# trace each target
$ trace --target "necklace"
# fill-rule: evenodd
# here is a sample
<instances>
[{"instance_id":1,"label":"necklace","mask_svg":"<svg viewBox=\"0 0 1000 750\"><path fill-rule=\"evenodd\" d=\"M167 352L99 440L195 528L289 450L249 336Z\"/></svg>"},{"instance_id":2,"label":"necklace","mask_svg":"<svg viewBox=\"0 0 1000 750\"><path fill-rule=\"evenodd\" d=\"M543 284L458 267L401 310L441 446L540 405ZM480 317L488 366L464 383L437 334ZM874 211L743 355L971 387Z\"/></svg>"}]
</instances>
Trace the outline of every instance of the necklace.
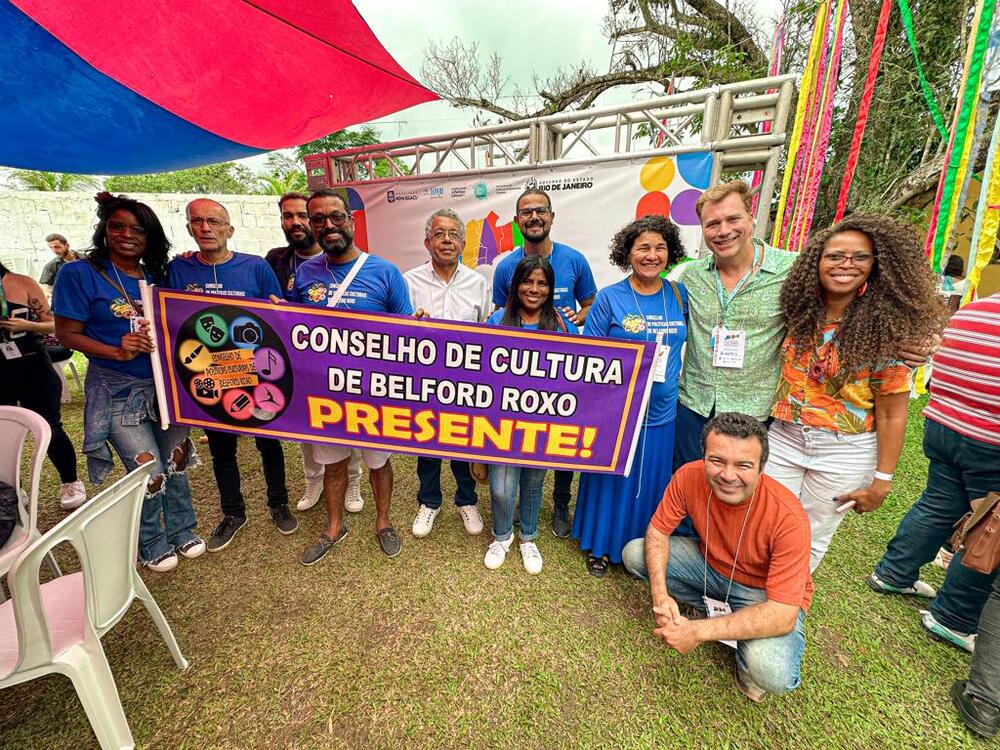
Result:
<instances>
[{"instance_id":1,"label":"necklace","mask_svg":"<svg viewBox=\"0 0 1000 750\"><path fill-rule=\"evenodd\" d=\"M733 558L733 563L724 601L727 605L733 582L739 553L744 535L745 530L752 507L760 487L759 483L753 494L744 517ZM707 575L708 565L707 560L708 556L711 521L711 500L714 492L710 487L707 502L704 567L703 574L703 596L707 597Z\"/></svg>"}]
</instances>

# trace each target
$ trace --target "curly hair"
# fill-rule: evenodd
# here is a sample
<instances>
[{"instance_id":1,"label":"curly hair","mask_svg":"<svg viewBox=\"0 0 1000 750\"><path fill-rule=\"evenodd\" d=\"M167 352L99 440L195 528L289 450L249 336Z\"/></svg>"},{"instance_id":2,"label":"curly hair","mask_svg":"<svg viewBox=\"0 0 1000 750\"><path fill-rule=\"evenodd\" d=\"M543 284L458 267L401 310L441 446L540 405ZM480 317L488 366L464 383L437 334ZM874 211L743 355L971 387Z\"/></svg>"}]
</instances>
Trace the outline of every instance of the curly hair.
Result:
<instances>
[{"instance_id":1,"label":"curly hair","mask_svg":"<svg viewBox=\"0 0 1000 750\"><path fill-rule=\"evenodd\" d=\"M101 262L110 262L110 250L107 244L107 222L111 215L120 210L124 210L133 214L141 226L146 229L146 247L141 259L143 265L157 284L166 278L166 271L171 245L156 214L148 205L123 195L113 196L107 192L101 192L95 198L98 204L97 216L99 220L92 239L92 247L87 253L87 257L90 262L99 266Z\"/></svg>"},{"instance_id":2,"label":"curly hair","mask_svg":"<svg viewBox=\"0 0 1000 750\"><path fill-rule=\"evenodd\" d=\"M837 335L837 358L841 372L854 372L875 365L880 359L897 359L901 341L937 332L946 319L946 313L936 291L936 280L923 254L920 240L912 227L887 216L871 214L852 214L837 224L814 234L795 262L781 290L780 305L786 321L789 339L797 356L815 345L825 319L825 303L818 269L821 255L828 241L835 235L848 231L862 232L870 239L875 256L865 292L851 301L844 313Z\"/></svg>"},{"instance_id":3,"label":"curly hair","mask_svg":"<svg viewBox=\"0 0 1000 750\"><path fill-rule=\"evenodd\" d=\"M634 220L616 233L611 239L609 259L611 263L623 271L631 270L630 257L632 247L640 235L646 232L652 232L660 235L666 242L668 249L667 267L671 267L685 257L686 253L680 238L679 231L676 225L662 215L650 214Z\"/></svg>"}]
</instances>

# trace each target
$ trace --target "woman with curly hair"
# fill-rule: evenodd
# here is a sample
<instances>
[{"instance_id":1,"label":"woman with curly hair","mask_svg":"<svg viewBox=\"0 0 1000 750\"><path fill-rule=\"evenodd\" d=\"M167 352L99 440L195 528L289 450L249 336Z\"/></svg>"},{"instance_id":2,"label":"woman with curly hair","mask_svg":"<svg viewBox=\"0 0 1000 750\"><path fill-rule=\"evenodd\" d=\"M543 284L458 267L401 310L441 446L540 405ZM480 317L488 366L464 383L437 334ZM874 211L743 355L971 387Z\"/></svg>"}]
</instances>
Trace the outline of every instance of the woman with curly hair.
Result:
<instances>
[{"instance_id":1,"label":"woman with curly hair","mask_svg":"<svg viewBox=\"0 0 1000 750\"><path fill-rule=\"evenodd\" d=\"M161 283L165 276L170 244L156 215L147 205L125 197L102 193L97 196L99 221L86 260L65 265L58 274L53 295L56 334L63 346L83 352L89 359L85 385L84 446L91 482L102 483L113 465L109 442L128 471L145 462L155 463L142 508L139 533L139 558L144 565L159 573L176 567L178 553L191 559L205 552L205 544L194 532L196 522L186 470L196 459L187 429L172 425L166 430L160 429L152 378L151 356L153 344L141 306L139 280Z\"/></svg>"},{"instance_id":2,"label":"woman with curly hair","mask_svg":"<svg viewBox=\"0 0 1000 750\"><path fill-rule=\"evenodd\" d=\"M794 265L781 291L781 306L788 328L782 348L782 368L769 433L772 454L766 471L797 495L810 520L812 538L811 569L816 569L847 509L861 514L878 509L888 494L904 440L910 370L896 358L900 342L919 338L939 328L944 319L944 310L936 294L936 281L924 257L919 239L911 227L885 216L856 214L814 235Z\"/></svg>"},{"instance_id":3,"label":"woman with curly hair","mask_svg":"<svg viewBox=\"0 0 1000 750\"><path fill-rule=\"evenodd\" d=\"M681 368L681 350L686 338L687 292L682 285L661 278L662 271L680 261L685 255L676 225L660 215L647 215L628 224L612 238L610 260L618 268L630 274L623 280L599 291L586 319L585 335L652 342L662 335L648 407L637 445L637 451L629 477L582 472L573 524L573 536L580 540L581 549L589 552L587 567L589 574L602 578L609 563L620 564L622 549L632 539L642 536L671 478L678 381Z\"/></svg>"}]
</instances>

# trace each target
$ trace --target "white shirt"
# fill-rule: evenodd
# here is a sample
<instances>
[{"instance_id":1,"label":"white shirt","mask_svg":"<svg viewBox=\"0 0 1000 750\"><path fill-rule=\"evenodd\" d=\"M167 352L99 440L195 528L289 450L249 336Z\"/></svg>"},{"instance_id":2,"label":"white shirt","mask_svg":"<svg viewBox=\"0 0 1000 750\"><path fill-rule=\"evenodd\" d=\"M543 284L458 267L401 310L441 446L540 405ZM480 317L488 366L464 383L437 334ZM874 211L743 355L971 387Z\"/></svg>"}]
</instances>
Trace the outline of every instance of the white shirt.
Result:
<instances>
[{"instance_id":1,"label":"white shirt","mask_svg":"<svg viewBox=\"0 0 1000 750\"><path fill-rule=\"evenodd\" d=\"M483 276L460 263L450 281L446 283L434 270L431 261L404 273L414 311L422 308L431 318L470 322L485 322L493 310L490 285Z\"/></svg>"}]
</instances>

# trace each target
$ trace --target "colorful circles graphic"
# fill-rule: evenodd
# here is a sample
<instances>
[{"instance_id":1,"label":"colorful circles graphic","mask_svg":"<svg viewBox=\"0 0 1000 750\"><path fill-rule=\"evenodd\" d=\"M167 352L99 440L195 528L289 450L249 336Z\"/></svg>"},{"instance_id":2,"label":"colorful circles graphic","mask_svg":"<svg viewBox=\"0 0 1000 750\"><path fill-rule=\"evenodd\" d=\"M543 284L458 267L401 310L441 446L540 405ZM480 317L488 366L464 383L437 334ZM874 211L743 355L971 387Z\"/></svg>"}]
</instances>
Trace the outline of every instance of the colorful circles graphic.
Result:
<instances>
[{"instance_id":1,"label":"colorful circles graphic","mask_svg":"<svg viewBox=\"0 0 1000 750\"><path fill-rule=\"evenodd\" d=\"M642 167L639 176L639 181L646 193L638 200L635 213L636 217L653 214L667 217L680 226L697 226L699 222L694 206L702 191L710 185L713 156L710 152L683 153L674 157L666 156L651 157ZM666 190L673 185L678 175L684 181L674 189L682 188L671 201Z\"/></svg>"},{"instance_id":2,"label":"colorful circles graphic","mask_svg":"<svg viewBox=\"0 0 1000 750\"><path fill-rule=\"evenodd\" d=\"M221 423L236 426L257 426L272 421L285 411L293 391L293 372L284 346L273 329L261 319L234 306L220 305L207 308L192 315L180 326L177 338L178 344L173 355L176 370L192 400L208 415Z\"/></svg>"}]
</instances>

